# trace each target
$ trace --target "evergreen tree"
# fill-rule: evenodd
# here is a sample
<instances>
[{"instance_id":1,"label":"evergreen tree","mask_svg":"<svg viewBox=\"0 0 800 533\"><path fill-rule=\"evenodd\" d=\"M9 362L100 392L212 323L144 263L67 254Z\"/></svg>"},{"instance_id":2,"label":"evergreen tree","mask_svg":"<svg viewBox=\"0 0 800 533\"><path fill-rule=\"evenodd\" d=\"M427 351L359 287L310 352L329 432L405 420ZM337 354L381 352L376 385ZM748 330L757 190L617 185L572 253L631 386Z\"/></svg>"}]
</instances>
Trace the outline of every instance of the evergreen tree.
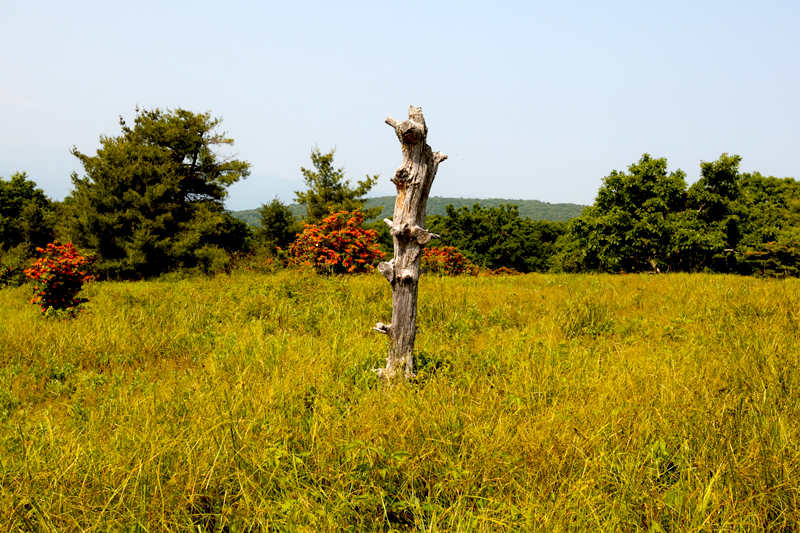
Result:
<instances>
[{"instance_id":1,"label":"evergreen tree","mask_svg":"<svg viewBox=\"0 0 800 533\"><path fill-rule=\"evenodd\" d=\"M323 154L316 146L311 152L311 159L315 170L300 167L307 188L305 192L295 191L297 204L306 205L306 213L305 222L312 224L327 216L330 212L346 211L350 212L360 210L364 215L364 219L370 219L379 215L382 207L370 209L363 209L367 199L363 198L377 182L379 175L368 176L363 180L357 182L357 187L352 187L349 181L345 181L344 174L344 168L335 169L333 165L335 149Z\"/></svg>"},{"instance_id":2,"label":"evergreen tree","mask_svg":"<svg viewBox=\"0 0 800 533\"><path fill-rule=\"evenodd\" d=\"M301 229L299 223L295 218L288 206L284 205L277 197L267 204L262 204L258 211L260 216L260 227L257 231L257 235L260 241L271 251L275 251L276 247L284 249L293 241Z\"/></svg>"},{"instance_id":3,"label":"evergreen tree","mask_svg":"<svg viewBox=\"0 0 800 533\"><path fill-rule=\"evenodd\" d=\"M212 119L210 113L197 114L181 109L163 111L158 109L140 111L137 107L137 115L132 128L120 117L122 135L115 137L100 136L101 147L95 156L88 156L73 148L72 152L84 167L85 177L72 176L74 188L65 202L67 217L65 230L74 243L99 253L98 270L112 276L150 276L178 267L200 267L206 270L219 268L227 263L228 253L243 247L248 233L246 225L230 216L224 209L223 201L227 195L226 187L250 174L250 164L236 159L219 157L212 149L233 145L233 139L215 131L221 119Z\"/></svg>"}]
</instances>

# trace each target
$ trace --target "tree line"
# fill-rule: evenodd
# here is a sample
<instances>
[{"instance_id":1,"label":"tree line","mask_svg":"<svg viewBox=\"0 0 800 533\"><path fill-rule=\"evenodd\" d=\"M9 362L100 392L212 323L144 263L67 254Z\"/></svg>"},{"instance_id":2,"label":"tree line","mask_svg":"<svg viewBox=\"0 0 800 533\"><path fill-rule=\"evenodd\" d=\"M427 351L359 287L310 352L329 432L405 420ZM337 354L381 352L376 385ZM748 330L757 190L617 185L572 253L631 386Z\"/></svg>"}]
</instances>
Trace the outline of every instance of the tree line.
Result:
<instances>
[{"instance_id":1,"label":"tree line","mask_svg":"<svg viewBox=\"0 0 800 533\"><path fill-rule=\"evenodd\" d=\"M586 208L580 217L570 221L555 262L555 267L565 271L642 272L708 272L797 276L800 256L800 183L791 178L766 177L758 173L740 173L741 156L722 154L716 161L700 163L700 180L687 187L683 170L667 173L667 160L644 154L638 162L630 166L627 173L615 171L604 179L594 204Z\"/></svg>"},{"instance_id":2,"label":"tree line","mask_svg":"<svg viewBox=\"0 0 800 533\"><path fill-rule=\"evenodd\" d=\"M477 198L449 197L429 196L426 208L426 216L439 215L444 217L447 213L447 207L452 204L455 208L464 207L471 207L477 203L484 207L498 207L502 205L517 205L519 216L523 218L527 217L533 220L560 221L566 222L580 215L586 206L572 203L551 203L534 200L528 200L489 198L482 199ZM384 214L393 212L396 196L369 196L364 207L370 208L381 207ZM232 215L254 227L260 227L260 216L258 208L245 210L231 211ZM305 206L291 202L288 207L296 218L304 218L306 213Z\"/></svg>"},{"instance_id":3,"label":"tree line","mask_svg":"<svg viewBox=\"0 0 800 533\"><path fill-rule=\"evenodd\" d=\"M93 156L71 149L83 168L83 176L72 173L72 190L62 203L50 200L23 171L0 181L0 284L20 283L23 270L40 248L53 241L72 242L93 258L93 273L101 279L139 279L181 269L209 273L229 269L238 256L257 254L281 259L304 232L317 225L337 212L354 214L364 230L357 239L374 239L376 248L391 256L392 239L384 222L361 223L379 216L382 206L366 207L366 195L379 179L376 174L352 184L334 164L335 151L311 150L311 168L301 167L306 190L296 192L296 201L304 207L306 216L298 217L276 197L259 208L260 227L252 228L224 209L227 187L250 174L250 163L218 153L233 146L233 139L217 131L221 121L207 113L139 108L131 127L120 118L121 135L100 137L101 146ZM645 154L625 172L613 171L604 178L594 203L568 222L537 221L520 215L517 205L446 207L443 215L428 216L427 226L441 237L428 246L454 249L485 270L512 269L521 272L716 272L778 276L800 276L800 184L792 178L765 177L758 173L740 173L741 156L725 154L700 166L700 180L688 187L684 171L667 172L667 160ZM345 225L355 218L340 218Z\"/></svg>"}]
</instances>

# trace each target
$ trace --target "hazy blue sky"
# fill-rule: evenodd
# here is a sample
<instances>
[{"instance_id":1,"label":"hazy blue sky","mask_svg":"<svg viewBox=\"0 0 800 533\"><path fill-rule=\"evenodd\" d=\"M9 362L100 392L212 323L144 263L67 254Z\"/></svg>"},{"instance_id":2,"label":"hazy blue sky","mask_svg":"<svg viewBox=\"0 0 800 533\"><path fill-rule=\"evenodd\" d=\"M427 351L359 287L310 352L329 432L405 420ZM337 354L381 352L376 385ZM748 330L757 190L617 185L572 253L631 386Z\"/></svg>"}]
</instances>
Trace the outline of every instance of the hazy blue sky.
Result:
<instances>
[{"instance_id":1,"label":"hazy blue sky","mask_svg":"<svg viewBox=\"0 0 800 533\"><path fill-rule=\"evenodd\" d=\"M389 179L401 160L400 145L384 117L406 118L409 103L423 108L429 129L429 145L451 156L440 168L431 195L516 198L592 204L603 177L636 162L644 152L668 159L670 170L684 169L690 182L697 180L700 160L715 160L723 151L743 156L742 170L800 179L800 2L737 1L601 2L413 2L273 2L145 1L29 1L4 3L0 31L0 176L22 169L51 196L60 199L70 190L69 172L82 170L68 151L73 145L86 154L97 150L99 135L119 135L119 115L131 121L136 106L211 111L234 140L239 157L253 163L253 177L231 189L230 209L254 208L287 190L287 183L268 176L301 181L300 166L308 166L311 147L337 148L336 161L351 179L381 173L377 194L395 194Z\"/></svg>"}]
</instances>

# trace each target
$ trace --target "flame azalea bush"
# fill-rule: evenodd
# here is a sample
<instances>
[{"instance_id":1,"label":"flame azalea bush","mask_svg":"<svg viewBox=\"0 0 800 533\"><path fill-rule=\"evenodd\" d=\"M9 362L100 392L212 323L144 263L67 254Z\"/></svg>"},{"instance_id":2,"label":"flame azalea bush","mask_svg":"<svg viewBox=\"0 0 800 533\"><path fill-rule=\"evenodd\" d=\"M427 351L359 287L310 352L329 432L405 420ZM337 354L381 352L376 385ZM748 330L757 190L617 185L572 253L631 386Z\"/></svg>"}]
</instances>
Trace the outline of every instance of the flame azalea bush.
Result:
<instances>
[{"instance_id":1,"label":"flame azalea bush","mask_svg":"<svg viewBox=\"0 0 800 533\"><path fill-rule=\"evenodd\" d=\"M429 272L453 276L464 274L475 275L479 273L479 268L454 246L445 246L439 247L426 248L423 253L421 264L422 268L427 268Z\"/></svg>"},{"instance_id":2,"label":"flame azalea bush","mask_svg":"<svg viewBox=\"0 0 800 533\"><path fill-rule=\"evenodd\" d=\"M490 272L493 275L520 275L522 273L510 267L502 266Z\"/></svg>"},{"instance_id":3,"label":"flame azalea bush","mask_svg":"<svg viewBox=\"0 0 800 533\"><path fill-rule=\"evenodd\" d=\"M794 239L778 242L769 242L762 244L759 248L746 251L742 261L753 272L746 272L768 277L800 276L800 242Z\"/></svg>"},{"instance_id":4,"label":"flame azalea bush","mask_svg":"<svg viewBox=\"0 0 800 533\"><path fill-rule=\"evenodd\" d=\"M359 211L342 211L331 214L316 224L304 224L304 230L290 246L289 253L292 263L312 267L319 272L325 272L341 274L348 273L360 273L369 271L373 265L386 257L380 250L377 241L377 231L362 228L363 214Z\"/></svg>"},{"instance_id":5,"label":"flame azalea bush","mask_svg":"<svg viewBox=\"0 0 800 533\"><path fill-rule=\"evenodd\" d=\"M37 252L44 254L31 267L23 272L38 284L34 287L35 295L31 303L39 305L43 313L48 314L49 310L73 312L84 300L77 297L84 282L92 279L84 269L89 263L86 257L80 255L74 245L70 242L62 245L57 241L49 244L44 248L37 248Z\"/></svg>"},{"instance_id":6,"label":"flame azalea bush","mask_svg":"<svg viewBox=\"0 0 800 533\"><path fill-rule=\"evenodd\" d=\"M494 270L483 268L476 265L467 257L455 247L451 246L438 247L426 248L423 253L421 264L422 267L427 269L429 272L452 276L461 275L479 275L483 276L502 275L516 275L521 273L511 267L502 266Z\"/></svg>"}]
</instances>

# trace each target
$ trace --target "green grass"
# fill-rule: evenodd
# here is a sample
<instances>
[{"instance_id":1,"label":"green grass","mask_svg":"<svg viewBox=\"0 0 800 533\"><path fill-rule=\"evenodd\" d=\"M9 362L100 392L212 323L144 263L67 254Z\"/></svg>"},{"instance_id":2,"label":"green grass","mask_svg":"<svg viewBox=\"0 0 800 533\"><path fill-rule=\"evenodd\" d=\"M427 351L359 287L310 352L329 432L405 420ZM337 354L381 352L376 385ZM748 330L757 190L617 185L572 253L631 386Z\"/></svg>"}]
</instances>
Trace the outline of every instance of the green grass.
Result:
<instances>
[{"instance_id":1,"label":"green grass","mask_svg":"<svg viewBox=\"0 0 800 533\"><path fill-rule=\"evenodd\" d=\"M29 302L30 288L0 290L0 530L5 531L757 531L795 531L800 517L799 359L800 281L701 275L629 276L534 275L490 278L423 278L420 288L416 383L391 388L380 385L371 369L384 365L386 338L370 330L376 321L390 321L390 288L380 275L328 279L292 271L271 275L240 273L208 279L92 284L83 291L89 302L79 318L65 321L43 319Z\"/></svg>"}]
</instances>

